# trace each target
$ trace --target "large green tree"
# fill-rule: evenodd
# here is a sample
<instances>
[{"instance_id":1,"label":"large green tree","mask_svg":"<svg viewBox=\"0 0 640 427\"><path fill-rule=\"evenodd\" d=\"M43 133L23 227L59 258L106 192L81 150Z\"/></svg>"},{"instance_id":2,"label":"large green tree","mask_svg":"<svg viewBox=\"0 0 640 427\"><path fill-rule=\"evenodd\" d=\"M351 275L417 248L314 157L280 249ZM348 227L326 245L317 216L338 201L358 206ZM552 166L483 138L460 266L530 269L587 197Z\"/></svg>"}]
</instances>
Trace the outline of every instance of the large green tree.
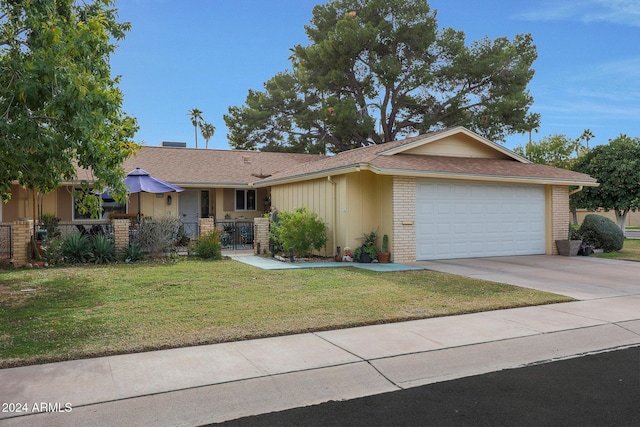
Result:
<instances>
[{"instance_id":1,"label":"large green tree","mask_svg":"<svg viewBox=\"0 0 640 427\"><path fill-rule=\"evenodd\" d=\"M528 112L533 100L526 88L534 73L531 67L538 54L529 34L516 35L512 41L502 38L492 40L485 38L468 44L462 31L438 27L435 14L425 0L334 0L314 7L311 23L305 28L310 43L306 46L298 45L292 49L290 70L279 73L264 84L264 91L250 90L243 106L232 106L224 119L230 131L229 140L234 148L276 151L342 151L356 147L387 142L409 134L421 133L462 124L492 140L502 140L511 133L526 132L538 126L539 116Z\"/></svg>"},{"instance_id":2,"label":"large green tree","mask_svg":"<svg viewBox=\"0 0 640 427\"><path fill-rule=\"evenodd\" d=\"M76 164L92 172L89 180L95 180L96 188L109 188L119 201L125 201L127 190L122 180L124 172L120 164L138 148L132 139L137 129L136 120L122 111L123 96L118 87L118 78L112 77L109 58L116 48L116 41L123 39L131 25L117 22L117 11L112 0L77 1L69 0L32 0L28 1L0 1L0 194L4 200L10 199L12 183L17 182L23 186L44 192L52 191L63 181L76 177ZM96 213L99 207L99 200L95 197L87 197L83 205ZM83 184L86 190L89 184L86 179Z\"/></svg>"},{"instance_id":3,"label":"large green tree","mask_svg":"<svg viewBox=\"0 0 640 427\"><path fill-rule=\"evenodd\" d=\"M577 193L572 195L573 201L577 206L588 209L597 209L614 210L618 226L624 231L627 212L640 208L640 138L632 138L622 134L605 145L599 145L579 157L573 167L574 170L588 174L594 178L600 183L600 187L588 187Z\"/></svg>"},{"instance_id":4,"label":"large green tree","mask_svg":"<svg viewBox=\"0 0 640 427\"><path fill-rule=\"evenodd\" d=\"M534 163L547 165L566 169L570 169L577 156L576 149L577 140L570 138L563 134L554 134L542 138L539 142L530 141L523 146L518 146L514 148L515 152L525 157Z\"/></svg>"}]
</instances>

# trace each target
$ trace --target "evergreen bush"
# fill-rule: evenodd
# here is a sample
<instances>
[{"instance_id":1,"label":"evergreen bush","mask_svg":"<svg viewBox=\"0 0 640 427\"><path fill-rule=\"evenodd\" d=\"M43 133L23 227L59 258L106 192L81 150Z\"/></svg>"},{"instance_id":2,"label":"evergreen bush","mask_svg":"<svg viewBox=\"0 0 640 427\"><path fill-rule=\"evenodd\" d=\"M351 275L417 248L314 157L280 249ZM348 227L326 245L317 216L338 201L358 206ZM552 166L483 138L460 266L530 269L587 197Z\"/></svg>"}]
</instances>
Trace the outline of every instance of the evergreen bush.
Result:
<instances>
[{"instance_id":1,"label":"evergreen bush","mask_svg":"<svg viewBox=\"0 0 640 427\"><path fill-rule=\"evenodd\" d=\"M220 231L216 229L208 234L199 238L193 247L193 255L200 258L218 260L222 259L222 252L221 254L222 245L220 239Z\"/></svg>"},{"instance_id":2,"label":"evergreen bush","mask_svg":"<svg viewBox=\"0 0 640 427\"><path fill-rule=\"evenodd\" d=\"M581 226L578 231L582 238L584 243L590 244L602 249L606 252L618 251L623 248L624 240L624 235L621 229L611 220L603 216L595 214L590 214L585 217Z\"/></svg>"},{"instance_id":3,"label":"evergreen bush","mask_svg":"<svg viewBox=\"0 0 640 427\"><path fill-rule=\"evenodd\" d=\"M273 222L271 226L271 237L282 250L287 251L292 247L297 257L303 257L311 254L314 248L317 252L327 244L326 226L319 218L317 214L309 212L306 208L299 208L292 212L278 212L278 222Z\"/></svg>"}]
</instances>

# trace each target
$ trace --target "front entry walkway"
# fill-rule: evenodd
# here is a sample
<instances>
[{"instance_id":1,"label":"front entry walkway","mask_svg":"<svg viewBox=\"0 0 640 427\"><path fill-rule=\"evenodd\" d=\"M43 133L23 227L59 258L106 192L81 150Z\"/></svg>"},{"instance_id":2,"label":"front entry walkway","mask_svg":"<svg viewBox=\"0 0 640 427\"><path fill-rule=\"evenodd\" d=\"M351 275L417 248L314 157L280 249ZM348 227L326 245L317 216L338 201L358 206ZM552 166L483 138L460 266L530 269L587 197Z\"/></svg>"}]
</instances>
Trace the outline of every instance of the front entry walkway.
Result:
<instances>
[{"instance_id":1,"label":"front entry walkway","mask_svg":"<svg viewBox=\"0 0 640 427\"><path fill-rule=\"evenodd\" d=\"M373 271L384 272L397 271L424 270L424 267L416 265L409 265L393 263L367 263L345 262L300 262L292 263L279 261L271 258L253 255L235 254L227 254L230 258L243 263L267 270L299 269L304 268L330 268L353 267Z\"/></svg>"}]
</instances>

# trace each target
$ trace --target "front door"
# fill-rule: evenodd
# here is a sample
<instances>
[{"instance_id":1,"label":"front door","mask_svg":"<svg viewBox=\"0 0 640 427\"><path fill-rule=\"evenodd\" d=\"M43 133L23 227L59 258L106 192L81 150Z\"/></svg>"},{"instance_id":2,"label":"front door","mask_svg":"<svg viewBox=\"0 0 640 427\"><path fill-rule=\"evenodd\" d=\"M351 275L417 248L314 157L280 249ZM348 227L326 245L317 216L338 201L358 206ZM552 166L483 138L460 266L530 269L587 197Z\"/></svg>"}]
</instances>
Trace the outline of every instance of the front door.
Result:
<instances>
[{"instance_id":1,"label":"front door","mask_svg":"<svg viewBox=\"0 0 640 427\"><path fill-rule=\"evenodd\" d=\"M192 239L197 238L198 224L200 209L200 190L186 190L179 194L179 214L184 226L186 235Z\"/></svg>"}]
</instances>

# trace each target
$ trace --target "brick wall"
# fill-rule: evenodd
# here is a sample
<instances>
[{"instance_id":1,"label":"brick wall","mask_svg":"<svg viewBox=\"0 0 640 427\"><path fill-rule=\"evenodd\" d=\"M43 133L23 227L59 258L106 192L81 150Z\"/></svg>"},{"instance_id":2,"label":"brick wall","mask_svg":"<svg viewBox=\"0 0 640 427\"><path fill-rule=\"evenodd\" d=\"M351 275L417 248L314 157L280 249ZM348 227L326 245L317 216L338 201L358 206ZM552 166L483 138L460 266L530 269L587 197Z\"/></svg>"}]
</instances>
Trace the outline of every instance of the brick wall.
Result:
<instances>
[{"instance_id":1,"label":"brick wall","mask_svg":"<svg viewBox=\"0 0 640 427\"><path fill-rule=\"evenodd\" d=\"M33 234L33 228L34 224L33 220L19 220L13 222L13 262L15 266L22 266L31 262L31 254L28 253L29 243Z\"/></svg>"},{"instance_id":2,"label":"brick wall","mask_svg":"<svg viewBox=\"0 0 640 427\"><path fill-rule=\"evenodd\" d=\"M396 262L414 262L416 259L416 227L415 223L416 215L416 178L393 176L393 198L392 202L393 216L393 236L391 252L392 260Z\"/></svg>"},{"instance_id":3,"label":"brick wall","mask_svg":"<svg viewBox=\"0 0 640 427\"><path fill-rule=\"evenodd\" d=\"M215 223L214 218L199 218L199 235L200 237L205 236L209 234L214 231L215 227Z\"/></svg>"},{"instance_id":4,"label":"brick wall","mask_svg":"<svg viewBox=\"0 0 640 427\"><path fill-rule=\"evenodd\" d=\"M129 219L112 219L112 223L114 232L114 241L116 252L118 252L126 248L129 244L129 227L130 223L131 223Z\"/></svg>"},{"instance_id":5,"label":"brick wall","mask_svg":"<svg viewBox=\"0 0 640 427\"><path fill-rule=\"evenodd\" d=\"M258 242L260 245L260 249L262 253L269 252L269 240L270 222L270 218L261 217L254 219L254 249L257 250Z\"/></svg>"},{"instance_id":6,"label":"brick wall","mask_svg":"<svg viewBox=\"0 0 640 427\"><path fill-rule=\"evenodd\" d=\"M569 225L571 216L569 208L568 186L551 186L551 211L552 229L551 233L552 237L552 243L551 241L552 250L551 255L557 255L558 253L557 248L555 244L555 240L566 240L568 235Z\"/></svg>"}]
</instances>

